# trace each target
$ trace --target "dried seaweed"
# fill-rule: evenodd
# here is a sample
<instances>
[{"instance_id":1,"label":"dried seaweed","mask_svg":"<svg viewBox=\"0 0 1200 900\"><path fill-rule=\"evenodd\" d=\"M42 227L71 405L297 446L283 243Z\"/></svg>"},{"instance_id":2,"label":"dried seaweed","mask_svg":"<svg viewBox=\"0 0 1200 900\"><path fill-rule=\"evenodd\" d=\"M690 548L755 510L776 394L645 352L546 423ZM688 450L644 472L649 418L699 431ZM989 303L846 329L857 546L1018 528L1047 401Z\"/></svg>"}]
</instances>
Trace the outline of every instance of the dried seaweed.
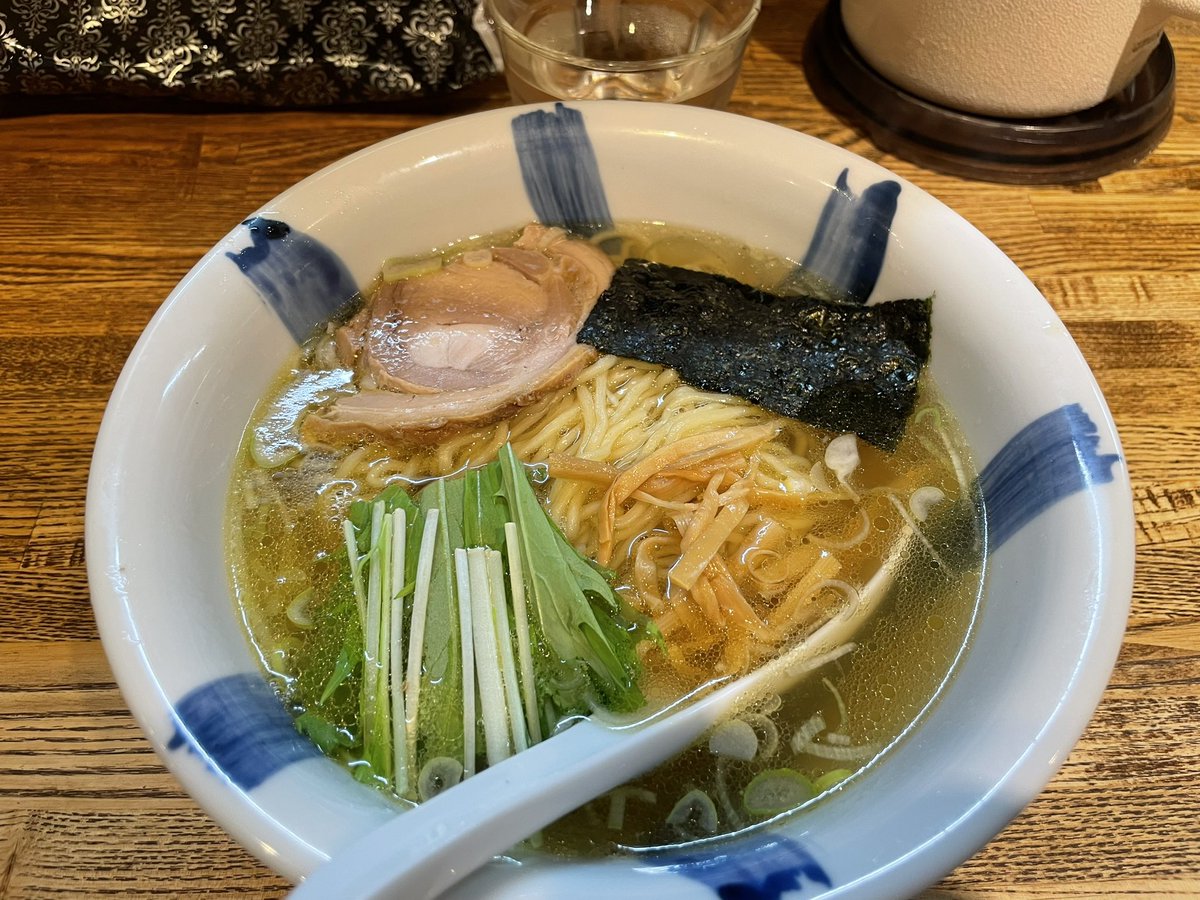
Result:
<instances>
[{"instance_id":1,"label":"dried seaweed","mask_svg":"<svg viewBox=\"0 0 1200 900\"><path fill-rule=\"evenodd\" d=\"M577 338L603 352L674 367L687 382L703 389L740 396L773 411L832 431L851 432L884 449L895 449L915 405L920 376L929 354L931 300L905 299L867 306L835 302L808 296L781 296L762 291L730 278L641 260L628 260L618 269L608 290L598 300Z\"/></svg>"}]
</instances>

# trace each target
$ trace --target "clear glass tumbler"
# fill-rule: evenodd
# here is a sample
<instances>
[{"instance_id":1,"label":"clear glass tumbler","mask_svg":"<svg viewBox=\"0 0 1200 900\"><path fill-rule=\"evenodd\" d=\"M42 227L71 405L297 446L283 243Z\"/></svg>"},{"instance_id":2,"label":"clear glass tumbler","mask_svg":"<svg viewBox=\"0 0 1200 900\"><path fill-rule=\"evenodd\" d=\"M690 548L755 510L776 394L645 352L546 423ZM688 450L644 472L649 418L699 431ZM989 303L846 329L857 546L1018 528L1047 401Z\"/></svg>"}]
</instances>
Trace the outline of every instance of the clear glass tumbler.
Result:
<instances>
[{"instance_id":1,"label":"clear glass tumbler","mask_svg":"<svg viewBox=\"0 0 1200 900\"><path fill-rule=\"evenodd\" d=\"M725 107L736 83L746 43L760 7L760 0L486 0L485 11L499 42L512 102L520 104L554 100L619 99L673 102L717 108Z\"/></svg>"}]
</instances>

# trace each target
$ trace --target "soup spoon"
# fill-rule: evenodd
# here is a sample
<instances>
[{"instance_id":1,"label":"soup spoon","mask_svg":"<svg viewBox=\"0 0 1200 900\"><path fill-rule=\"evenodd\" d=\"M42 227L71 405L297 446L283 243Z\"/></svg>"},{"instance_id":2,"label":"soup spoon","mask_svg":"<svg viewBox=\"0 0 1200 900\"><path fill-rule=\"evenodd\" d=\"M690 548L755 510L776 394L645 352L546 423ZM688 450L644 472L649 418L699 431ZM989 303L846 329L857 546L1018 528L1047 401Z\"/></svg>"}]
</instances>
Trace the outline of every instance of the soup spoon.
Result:
<instances>
[{"instance_id":1,"label":"soup spoon","mask_svg":"<svg viewBox=\"0 0 1200 900\"><path fill-rule=\"evenodd\" d=\"M406 900L424 900L435 897L508 848L586 802L630 780L680 752L710 728L759 697L786 688L805 674L854 649L850 639L876 610L889 590L911 533L909 529L859 595L859 599L787 651L747 675L702 689L634 724L607 722L594 715L446 790L370 832L317 869L289 895L295 900L318 900L330 897L367 900L402 897Z\"/></svg>"}]
</instances>

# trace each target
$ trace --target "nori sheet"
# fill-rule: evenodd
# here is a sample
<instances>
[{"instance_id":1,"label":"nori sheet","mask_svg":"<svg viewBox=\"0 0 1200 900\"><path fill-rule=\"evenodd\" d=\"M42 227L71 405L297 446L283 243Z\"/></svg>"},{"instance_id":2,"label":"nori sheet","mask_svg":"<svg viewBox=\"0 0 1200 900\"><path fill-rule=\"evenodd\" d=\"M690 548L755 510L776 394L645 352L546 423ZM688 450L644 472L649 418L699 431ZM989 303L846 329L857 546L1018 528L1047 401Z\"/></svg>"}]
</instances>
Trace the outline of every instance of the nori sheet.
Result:
<instances>
[{"instance_id":1,"label":"nori sheet","mask_svg":"<svg viewBox=\"0 0 1200 900\"><path fill-rule=\"evenodd\" d=\"M730 278L637 259L624 262L579 332L578 340L604 352L672 367L687 382L702 389L740 396L773 411L831 431L850 432L887 451L896 448L915 405L921 372L929 357L931 299L902 299L868 306L830 301L809 296L781 296L762 291Z\"/></svg>"}]
</instances>

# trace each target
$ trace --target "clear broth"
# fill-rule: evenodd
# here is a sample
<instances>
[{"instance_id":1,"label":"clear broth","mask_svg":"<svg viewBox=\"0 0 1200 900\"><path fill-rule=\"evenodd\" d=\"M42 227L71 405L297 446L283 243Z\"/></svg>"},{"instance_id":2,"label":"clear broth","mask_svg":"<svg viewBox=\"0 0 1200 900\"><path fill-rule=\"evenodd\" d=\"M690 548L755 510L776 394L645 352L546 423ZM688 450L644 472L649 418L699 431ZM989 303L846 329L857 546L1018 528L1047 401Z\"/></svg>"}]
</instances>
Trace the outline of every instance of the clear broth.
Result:
<instances>
[{"instance_id":1,"label":"clear broth","mask_svg":"<svg viewBox=\"0 0 1200 900\"><path fill-rule=\"evenodd\" d=\"M611 795L599 798L548 828L540 838L543 849L572 856L646 850L710 839L709 828L666 824L673 807L688 793L698 789L710 798L718 820L716 835L734 833L771 818L777 813L751 812L742 801L745 788L761 771L788 767L820 786L816 797L796 803L801 808L841 789L852 789L858 773L873 764L932 706L967 646L983 587L982 510L962 486L972 484L969 456L960 434L929 382L924 383L918 411L898 449L891 456L859 442L863 461L855 477L860 485L904 483L914 471L971 511L931 534L933 553L956 561L943 566L916 543L882 608L856 639L857 649L819 670L794 689L746 712L766 744L770 727L762 725L764 714L780 733L778 749L749 763L712 755L705 741ZM303 698L316 696L342 648L328 610L302 608L305 591L326 591L336 574L332 559L340 541L339 520L352 498L373 496L378 490L341 475L350 453L379 454L380 448L307 453L271 472L257 466L250 451L252 432L279 389L314 362L310 348L291 361L251 423L237 459L230 495L227 537L233 590L249 639L285 703L298 715L304 712ZM618 261L632 255L725 274L764 288L796 283L794 263L711 234L641 222L595 238ZM875 537L850 553L846 578L864 583L887 550L887 535L897 532L899 514L880 502L871 508ZM846 758L832 759L793 749L790 740L817 713L826 722L817 743ZM334 709L330 721L345 737L354 733L357 708L349 701ZM452 250L507 241L511 234L464 242ZM330 754L352 768L356 761L351 748ZM797 424L813 440L825 443L834 436ZM834 529L853 529L853 522L833 523Z\"/></svg>"}]
</instances>

